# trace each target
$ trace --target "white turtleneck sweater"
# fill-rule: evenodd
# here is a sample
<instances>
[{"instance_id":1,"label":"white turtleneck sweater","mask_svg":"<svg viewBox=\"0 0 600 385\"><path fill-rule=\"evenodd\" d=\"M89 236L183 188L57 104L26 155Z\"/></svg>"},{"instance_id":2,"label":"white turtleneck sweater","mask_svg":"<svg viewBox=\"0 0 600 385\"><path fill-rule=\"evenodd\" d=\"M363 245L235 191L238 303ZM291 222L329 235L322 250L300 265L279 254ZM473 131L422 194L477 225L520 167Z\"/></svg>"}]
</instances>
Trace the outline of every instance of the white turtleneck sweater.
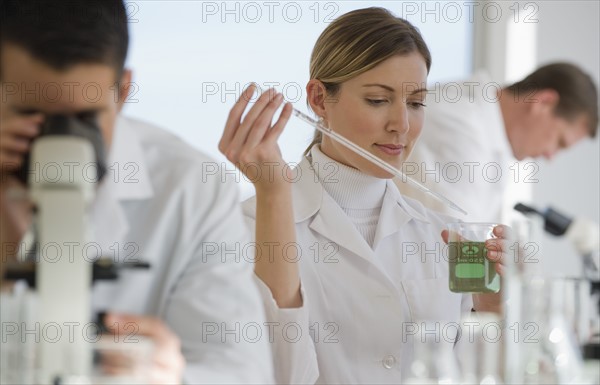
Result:
<instances>
[{"instance_id":1,"label":"white turtleneck sweater","mask_svg":"<svg viewBox=\"0 0 600 385\"><path fill-rule=\"evenodd\" d=\"M337 203L343 210L369 245L372 248L387 184L385 179L377 178L363 173L358 170L340 163L330 158L321 151L319 145L314 145L310 152L312 159L312 165L318 178L325 190Z\"/></svg>"}]
</instances>

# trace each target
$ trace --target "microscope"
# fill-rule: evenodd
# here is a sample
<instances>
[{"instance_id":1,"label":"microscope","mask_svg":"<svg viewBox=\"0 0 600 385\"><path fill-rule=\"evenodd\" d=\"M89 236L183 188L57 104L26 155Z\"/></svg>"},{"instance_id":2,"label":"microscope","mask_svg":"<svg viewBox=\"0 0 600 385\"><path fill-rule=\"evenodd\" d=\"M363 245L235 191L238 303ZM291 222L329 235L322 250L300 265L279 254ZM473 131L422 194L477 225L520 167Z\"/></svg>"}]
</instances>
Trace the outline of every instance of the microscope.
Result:
<instances>
[{"instance_id":1,"label":"microscope","mask_svg":"<svg viewBox=\"0 0 600 385\"><path fill-rule=\"evenodd\" d=\"M36 240L27 248L25 261L8 265L5 277L7 281L25 280L29 285L27 299L17 307L9 307L10 301L3 297L3 322L13 316L23 323L14 323L17 327L43 334L35 337L35 343L30 343L24 338L12 338L12 329L3 327L3 356L2 360L3 382L18 383L36 382L46 384L63 384L68 376L85 376L91 372L93 360L91 343L81 329L90 324L92 283L97 279L117 279L119 267L107 260L90 261L84 257L84 247L92 241L89 214L89 208L94 199L97 185L106 171L106 157L101 133L94 118L56 115L46 117L39 136L32 143L31 150L22 167L15 176L28 186L29 196L34 206L34 217L31 229L26 237ZM18 362L26 352L35 358L26 365ZM16 371L15 377L8 377L7 371ZM17 314L7 314L12 310L16 313L27 313L27 317ZM149 267L142 263L132 267ZM58 339L55 329L61 334ZM6 326L14 324L7 321ZM21 367L15 369L15 363Z\"/></svg>"},{"instance_id":2,"label":"microscope","mask_svg":"<svg viewBox=\"0 0 600 385\"><path fill-rule=\"evenodd\" d=\"M572 243L582 259L583 265L582 280L589 282L590 293L581 293L581 299L593 297L598 300L594 315L595 321L590 332L585 324L585 319L579 320L583 323L580 329L586 331L586 336L582 336L581 347L584 358L596 360L600 359L600 310L600 264L599 260L600 246L600 229L598 225L588 220L569 217L550 207L542 211L519 202L513 208L527 216L536 216L542 220L545 231L553 236L564 237Z\"/></svg>"}]
</instances>

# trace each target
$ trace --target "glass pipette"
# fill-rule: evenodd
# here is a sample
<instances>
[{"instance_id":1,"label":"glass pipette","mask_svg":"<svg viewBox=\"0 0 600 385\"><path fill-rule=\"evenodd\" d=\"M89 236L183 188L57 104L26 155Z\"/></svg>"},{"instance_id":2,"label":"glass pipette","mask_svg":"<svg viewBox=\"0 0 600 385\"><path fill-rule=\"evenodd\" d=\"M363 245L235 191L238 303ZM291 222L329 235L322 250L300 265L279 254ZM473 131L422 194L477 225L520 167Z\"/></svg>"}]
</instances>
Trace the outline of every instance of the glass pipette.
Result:
<instances>
[{"instance_id":1,"label":"glass pipette","mask_svg":"<svg viewBox=\"0 0 600 385\"><path fill-rule=\"evenodd\" d=\"M325 127L317 121L305 114L294 108L293 111L294 115L312 126L316 129L323 133L347 148L388 172L400 178L403 182L407 182L423 192L432 196L432 197L454 209L466 215L468 213L450 200L442 195L437 193L408 177L402 172L383 160L360 147L344 137L335 132L329 128Z\"/></svg>"}]
</instances>

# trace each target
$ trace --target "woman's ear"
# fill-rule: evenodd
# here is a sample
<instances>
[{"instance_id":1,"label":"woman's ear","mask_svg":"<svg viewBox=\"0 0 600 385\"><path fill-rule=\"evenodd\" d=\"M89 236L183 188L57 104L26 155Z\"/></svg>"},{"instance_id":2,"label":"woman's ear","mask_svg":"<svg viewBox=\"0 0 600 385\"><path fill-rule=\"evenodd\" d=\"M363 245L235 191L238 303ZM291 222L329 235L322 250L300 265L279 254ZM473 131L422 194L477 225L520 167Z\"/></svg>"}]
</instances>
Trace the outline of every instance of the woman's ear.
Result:
<instances>
[{"instance_id":1,"label":"woman's ear","mask_svg":"<svg viewBox=\"0 0 600 385\"><path fill-rule=\"evenodd\" d=\"M306 87L308 103L317 116L325 120L327 119L327 113L325 108L325 104L327 96L327 92L322 82L316 79L311 79L308 83Z\"/></svg>"}]
</instances>

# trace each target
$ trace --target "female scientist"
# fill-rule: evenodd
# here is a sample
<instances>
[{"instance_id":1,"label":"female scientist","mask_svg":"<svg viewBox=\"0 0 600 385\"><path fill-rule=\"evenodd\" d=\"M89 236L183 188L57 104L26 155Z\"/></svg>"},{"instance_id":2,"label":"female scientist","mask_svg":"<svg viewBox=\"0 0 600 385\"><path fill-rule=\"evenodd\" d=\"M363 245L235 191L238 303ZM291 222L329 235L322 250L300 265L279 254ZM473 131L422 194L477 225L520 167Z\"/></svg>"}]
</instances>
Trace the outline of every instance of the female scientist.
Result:
<instances>
[{"instance_id":1,"label":"female scientist","mask_svg":"<svg viewBox=\"0 0 600 385\"><path fill-rule=\"evenodd\" d=\"M219 148L255 184L256 196L243 204L245 212L255 229L257 250L255 270L266 306L273 345L277 382L284 383L398 383L407 378L414 347L409 338L423 326L419 321L437 321L439 343L453 345L456 336L443 327L448 323L460 322L462 312L493 309L499 305L499 295L473 296L451 293L448 288L448 262L444 254L445 224L454 219L431 212L415 201L404 198L391 180L392 175L325 137L317 136L298 168L290 169L282 159L277 140L292 113L291 104L285 105L278 120L272 125L272 118L283 101L283 96L272 90L263 94L241 119L255 88L250 86L231 110ZM396 167L400 167L415 145L423 124L426 80L431 63L430 53L418 30L407 22L380 8L369 8L346 13L328 26L316 42L310 62L310 80L307 85L308 103L323 124ZM505 228L498 226L497 235Z\"/></svg>"}]
</instances>

